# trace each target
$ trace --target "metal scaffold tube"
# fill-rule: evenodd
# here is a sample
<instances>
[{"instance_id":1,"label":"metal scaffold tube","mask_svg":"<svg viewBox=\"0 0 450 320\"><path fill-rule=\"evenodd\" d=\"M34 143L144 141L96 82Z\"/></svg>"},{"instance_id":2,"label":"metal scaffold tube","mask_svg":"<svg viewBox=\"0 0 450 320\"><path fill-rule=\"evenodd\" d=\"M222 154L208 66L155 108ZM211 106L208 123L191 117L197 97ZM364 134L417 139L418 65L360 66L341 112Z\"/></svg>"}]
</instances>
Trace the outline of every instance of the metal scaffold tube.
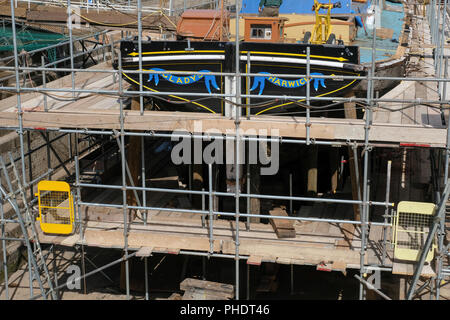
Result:
<instances>
[{"instance_id":1,"label":"metal scaffold tube","mask_svg":"<svg viewBox=\"0 0 450 320\"><path fill-rule=\"evenodd\" d=\"M444 50L445 36L446 21L447 7L447 0L445 0L443 5L442 12L442 23L440 37L440 41L438 45L436 46L438 49L439 54L438 65L438 72L437 76L442 78L442 70L444 62L444 54L445 48ZM440 98L445 100L446 99L443 95L442 89L443 83L439 81L438 86L438 92L440 96Z\"/></svg>"},{"instance_id":2,"label":"metal scaffold tube","mask_svg":"<svg viewBox=\"0 0 450 320\"><path fill-rule=\"evenodd\" d=\"M239 206L240 202L240 167L241 163L240 154L240 125L241 107L239 105L235 106L235 123L236 129L235 152L235 175L236 173L235 182L235 225L236 230L235 237L235 299L239 301L239 290L240 270L239 265L240 261L239 256L239 248L240 244L239 239L239 228L240 210ZM236 12L236 38L235 45L236 54L235 58L236 86L236 103L241 104L241 81L242 79L240 73L240 46L239 25L240 21L239 6L239 0L235 0Z\"/></svg>"},{"instance_id":3,"label":"metal scaffold tube","mask_svg":"<svg viewBox=\"0 0 450 320\"><path fill-rule=\"evenodd\" d=\"M311 125L310 120L310 100L311 102L310 95L310 81L311 77L310 70L310 49L309 45L306 49L307 55L306 69L307 71L306 78L307 76L306 89L306 105L307 103L306 112L306 121L305 125L306 129L306 145L310 145L311 141L310 140L310 129Z\"/></svg>"},{"instance_id":4,"label":"metal scaffold tube","mask_svg":"<svg viewBox=\"0 0 450 320\"><path fill-rule=\"evenodd\" d=\"M145 148L145 137L141 137L141 176L143 192L142 193L142 200L143 206L147 206L147 193L145 189L146 187L146 181ZM149 282L148 275L148 257L144 257L144 271L145 293L145 299L149 301L149 285L148 280ZM143 215L144 225L147 225L148 214L148 210L144 210Z\"/></svg>"},{"instance_id":5,"label":"metal scaffold tube","mask_svg":"<svg viewBox=\"0 0 450 320\"><path fill-rule=\"evenodd\" d=\"M80 69L65 67L58 68L56 67L50 68L48 67L65 61L70 60L70 56L68 57L39 67L35 66L19 66L17 70L22 71L38 72L41 71L52 71L90 73L99 73L118 74L118 70L100 69L96 69L92 67L87 69ZM430 77L408 76L380 76L372 76L372 80L389 80L402 81L445 82L449 82L448 78L444 77ZM234 76L234 73L228 72L216 72L190 71L170 71L174 75L204 75L227 76ZM127 70L127 74L137 74L141 73L144 75L156 74L160 75L168 72L151 70ZM344 80L368 80L368 76L361 76L339 75L338 78ZM307 77L307 74L300 73L295 75L281 73L272 73L277 77L290 78ZM106 44L94 49L79 53L74 55L74 58L101 49L110 48L111 44ZM337 75L318 75L310 74L309 79L336 79ZM335 99L340 98L344 101L366 101L366 98L357 98L333 97L329 99ZM257 77L261 74L248 72L242 72L240 77ZM15 67L4 66L0 66L0 70L10 71L14 71ZM241 94L242 97L252 96L257 97L272 97L269 95L247 95ZM146 91L135 91L131 90L128 92L137 94L150 93ZM411 101L407 99L395 100L380 100L388 102ZM189 93L184 91L182 92L172 92L180 96ZM15 90L15 87L2 87L2 90ZM288 97L297 97L306 98L306 96L290 96ZM229 94L230 97L234 97L234 94ZM319 97L310 97L311 100ZM71 92L70 88L64 90ZM444 58L450 56L444 54ZM194 93L200 96L202 93ZM38 87L33 89L40 90ZM24 89L31 89L29 88L21 88ZM219 94L214 94L219 96Z\"/></svg>"},{"instance_id":6,"label":"metal scaffold tube","mask_svg":"<svg viewBox=\"0 0 450 320\"><path fill-rule=\"evenodd\" d=\"M444 260L447 258L448 252L448 247L444 245L446 233L445 213L440 218L438 230L438 246L437 269L435 288L435 299L440 300L440 290L443 277ZM444 188L444 192L448 188L449 180L450 151L450 118L447 117L447 126L446 128L447 132L445 153L444 160L444 179L445 183ZM440 56L440 67L444 61L443 60L443 54L444 50L443 46L444 42L444 36L447 8L447 1L445 1L443 10L442 34L441 33L442 41L440 44L441 55ZM442 88L442 92L439 90L440 98L442 100L446 100L446 90L447 82L444 82ZM446 78L448 71L448 57L445 57L444 70L444 75ZM439 71L439 77L442 73L441 69ZM441 83L439 83L439 89L441 89ZM443 201L447 199L440 199ZM411 288L412 291L415 288Z\"/></svg>"},{"instance_id":7,"label":"metal scaffold tube","mask_svg":"<svg viewBox=\"0 0 450 320\"><path fill-rule=\"evenodd\" d=\"M376 288L371 284L359 276L357 275L353 276L360 281L360 283L364 284L369 289L374 291L379 295L386 300L392 300L392 299Z\"/></svg>"},{"instance_id":8,"label":"metal scaffold tube","mask_svg":"<svg viewBox=\"0 0 450 320\"><path fill-rule=\"evenodd\" d=\"M84 236L84 228L83 224L82 211L80 210L81 194L81 189L78 185L80 182L80 170L78 154L74 156L75 168L75 181L77 185L76 188L76 193L74 205L76 215L78 222L78 228L80 236L79 238L81 243L81 266L83 276L86 272L85 267L85 254L84 245L85 241ZM88 293L87 292L87 287L86 283L85 278L83 278L84 282L83 283L84 294Z\"/></svg>"},{"instance_id":9,"label":"metal scaffold tube","mask_svg":"<svg viewBox=\"0 0 450 320\"><path fill-rule=\"evenodd\" d=\"M361 221L345 220L334 219L320 218L304 217L288 216L279 216L259 214L250 214L240 213L240 217L248 217L271 218L290 220L303 221L318 222L337 223L348 224L361 225ZM209 214L209 211L194 210L173 208L155 207L128 206L129 209L140 210L155 210L160 211L175 212L197 214L202 215ZM81 205L96 207L117 208L122 208L122 206L117 204L102 204L86 202L82 202ZM226 216L235 217L235 212L230 212L214 211L211 213L215 216ZM367 225L380 226L384 226L391 227L391 223L375 222L366 222Z\"/></svg>"},{"instance_id":10,"label":"metal scaffold tube","mask_svg":"<svg viewBox=\"0 0 450 320\"><path fill-rule=\"evenodd\" d=\"M369 198L368 182L369 150L370 147L369 142L369 136L371 121L371 113L373 105L374 92L373 79L373 75L375 72L375 61L376 53L375 51L376 47L375 43L376 35L376 30L375 27L372 31L372 41L371 62L371 66L368 72L367 104L365 107L365 122L364 147L363 184L363 199L361 217L361 240L360 263L360 277L363 278L366 271L365 267L366 247L366 242L368 235L369 203L368 205ZM359 300L365 300L366 296L364 287L361 281L360 286ZM378 10L380 10L380 4L378 1L374 8L376 16Z\"/></svg>"},{"instance_id":11,"label":"metal scaffold tube","mask_svg":"<svg viewBox=\"0 0 450 320\"><path fill-rule=\"evenodd\" d=\"M214 210L213 203L212 174L213 173L212 169L212 165L210 162L208 165L208 200L209 214L208 218L209 232L209 253L212 254L214 253Z\"/></svg>"},{"instance_id":12,"label":"metal scaffold tube","mask_svg":"<svg viewBox=\"0 0 450 320\"><path fill-rule=\"evenodd\" d=\"M79 281L97 273L101 272L106 269L119 263L128 261L128 260L136 255L136 252L132 252L134 253L128 254L114 261L96 269L92 271L74 279L73 281ZM58 290L63 288L67 286L68 282L65 283L55 288L55 290ZM33 296L32 299L34 300L39 298L43 296L40 293L39 295Z\"/></svg>"},{"instance_id":13,"label":"metal scaffold tube","mask_svg":"<svg viewBox=\"0 0 450 320\"><path fill-rule=\"evenodd\" d=\"M138 42L139 64L139 89L142 93L143 89L143 76L142 72L143 67L142 62L142 2L141 0L137 0L138 18ZM144 102L143 98L145 98L141 95L139 96L140 106L140 114L142 115L144 111Z\"/></svg>"},{"instance_id":14,"label":"metal scaffold tube","mask_svg":"<svg viewBox=\"0 0 450 320\"><path fill-rule=\"evenodd\" d=\"M387 163L386 176L386 202L389 202L390 190L391 178L391 174L392 162L390 159ZM386 255L386 251L387 231L387 227L383 225L383 245L382 258L381 262L383 266L385 265ZM384 219L384 223L387 224L388 220L389 212L389 208L390 207L386 206L383 219Z\"/></svg>"},{"instance_id":15,"label":"metal scaffold tube","mask_svg":"<svg viewBox=\"0 0 450 320\"><path fill-rule=\"evenodd\" d=\"M67 5L68 21L69 41L70 59L70 63L71 69L74 69L74 46L72 30L72 12L71 1L67 0ZM71 74L72 86L72 90L74 90L75 90L75 74L72 70ZM75 92L73 91L72 93L72 97L75 97Z\"/></svg>"},{"instance_id":16,"label":"metal scaffold tube","mask_svg":"<svg viewBox=\"0 0 450 320\"><path fill-rule=\"evenodd\" d=\"M10 0L13 41L14 60L15 78L16 82L15 89L17 100L18 119L19 125L19 131L18 131L20 143L20 153L22 174L23 186L27 185L26 181L24 147L24 140L22 103L21 102L21 92L19 74L19 64L18 55L17 40L15 14L15 8L14 1ZM33 260L31 256L32 254L28 244L27 246L28 267L30 287L29 285L30 294L30 298L33 297L32 274L32 266L30 262Z\"/></svg>"},{"instance_id":17,"label":"metal scaffold tube","mask_svg":"<svg viewBox=\"0 0 450 320\"><path fill-rule=\"evenodd\" d=\"M126 178L127 171L126 170L125 146L124 123L124 108L122 99L119 99L120 109L120 153L121 159L122 189L123 220L124 226L123 235L124 233L124 255L128 257L128 223L127 219L128 213L128 206L126 190L127 185ZM125 275L126 297L128 301L130 298L129 269L129 261L127 258L125 261ZM119 49L119 90L121 94L123 89L121 84L122 82L121 76L122 74L121 56L121 52Z\"/></svg>"},{"instance_id":18,"label":"metal scaffold tube","mask_svg":"<svg viewBox=\"0 0 450 320\"><path fill-rule=\"evenodd\" d=\"M2 258L4 277L5 300L9 300L9 280L8 276L7 255L6 248L5 227L5 219L3 205L3 196L0 192L0 216L1 222L0 220L2 243L2 251L3 255Z\"/></svg>"}]
</instances>

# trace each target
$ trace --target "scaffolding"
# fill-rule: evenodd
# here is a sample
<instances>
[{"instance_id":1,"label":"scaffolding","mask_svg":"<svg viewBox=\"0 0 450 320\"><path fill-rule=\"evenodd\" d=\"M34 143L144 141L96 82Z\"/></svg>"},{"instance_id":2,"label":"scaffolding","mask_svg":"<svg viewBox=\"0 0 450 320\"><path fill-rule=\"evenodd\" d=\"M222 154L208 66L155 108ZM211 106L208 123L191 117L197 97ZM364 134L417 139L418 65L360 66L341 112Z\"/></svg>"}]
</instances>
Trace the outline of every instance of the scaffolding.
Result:
<instances>
[{"instance_id":1,"label":"scaffolding","mask_svg":"<svg viewBox=\"0 0 450 320\"><path fill-rule=\"evenodd\" d=\"M7 164L0 158L5 180L1 181L0 212L6 299L8 297L7 241L20 241L27 247L30 293L30 299L47 298L58 299L57 291L68 284L58 285L57 278L46 269L40 243L51 243L51 253L56 245L80 247L84 266L84 246L104 246L108 244L89 241L90 223L82 217L85 208L105 208L121 212L123 217L111 246L123 249L123 257L76 278L81 280L116 264L124 262L126 297L130 298L129 259L136 256L143 257L145 265L145 298L149 299L148 284L148 260L153 251L196 256L235 259L235 299L241 299L240 261L247 260L247 275L251 265L264 263L266 257L250 252L246 236L251 233L251 220L257 218L304 222L315 222L351 226L359 231L359 252L350 259L345 268L359 269L359 299L366 299L368 288L387 300L376 279L381 272L393 272L393 257L389 258L389 236L397 217L391 193L391 161L386 164L385 200L379 201L371 200L371 189L376 178L369 173L376 158L370 155L378 148L429 151L431 161L433 200L437 208L429 227L426 241L420 247L420 258L415 264L406 299L412 299L426 288L439 300L442 283L450 274L445 262L449 253L446 241L445 211L449 193L450 134L447 97L448 63L446 32L449 28L447 1L432 0L426 6L409 0L405 5L422 27L428 37L424 54L415 52L409 54L433 62L432 74L398 77L375 75L376 62L373 58L365 76L342 76L342 78L367 81L366 97L311 97L309 80L305 96L282 97L241 92L241 82L257 76L250 71L243 73L239 70L240 40L236 35L236 69L233 73L209 73L231 78L236 84L236 92L215 95L231 102L228 115L191 115L187 113L168 114L145 110L144 97L167 96L168 92L150 92L143 89L143 77L163 72L142 70L142 14L154 8L143 8L142 1L114 4L114 10L137 11L137 37L139 45L139 70L126 72L139 74L140 82L138 90L130 89L124 81L120 51L116 51L120 40L108 39L108 29L92 35L76 38L72 33L72 7L90 6L92 2L63 3L67 7L69 40L27 53L41 53L52 48L69 45L69 56L46 64L43 57L41 66L19 65L22 54L18 49L15 14L16 2L11 0L11 18L14 67L0 66L0 70L14 72L15 86L1 86L0 90L15 93L15 111L1 110L2 130L17 133L19 140L18 157ZM349 157L353 158L355 191L355 199L341 199L334 197L293 196L291 174L290 195L261 194L250 191L250 175L247 169L247 191L238 187L226 192L215 190L214 164L207 164L207 190L194 190L191 182L188 189L151 187L147 183L145 139L173 139L231 142L237 164L242 156L242 145L251 142L315 147L348 148ZM75 233L63 241L38 232L35 225L36 213L32 209L38 201L33 192L40 181L48 179L61 167L72 180ZM152 233L148 218L151 211L180 213L201 216L201 232L206 241L201 244L163 250L151 244L154 239L137 241L134 233ZM82 182L81 157L93 150L105 150L112 145L117 149L121 175L119 184L106 184L96 180ZM305 116L293 118L243 116L244 99L263 97L269 99L304 100ZM374 119L376 110L392 113L423 105L436 111L446 125L439 126L416 124L377 123ZM425 98L407 97L397 98L378 96L374 88L374 82L384 80L406 83L437 84L437 94ZM359 212L359 219L338 219L292 215L292 202L322 203L328 205L351 205ZM342 104L358 105L364 113L364 119L320 119L313 117L314 101ZM147 192L171 193L201 198L202 209L172 208L149 205ZM251 213L250 202L254 200L279 200L289 202L291 215L281 216ZM77 110L77 102L87 97L108 98L118 109L101 113L101 119L84 122L90 117L98 117L101 111ZM82 201L82 191L91 189L121 192L121 203L105 203ZM417 288L428 251L436 234L437 240L436 271L429 281ZM47 172L37 177L30 171L33 165L25 163L34 151L47 148ZM51 168L50 155L58 156L51 143L66 136L72 145L67 160L58 159L58 168ZM76 58L86 59L102 52L104 62L118 60L118 68L76 66ZM374 261L371 247L370 230L380 230L381 259ZM127 139L133 139L137 150L142 184L138 185L135 167L127 155L136 151L125 144ZM99 36L103 37L96 47L76 53L74 49L75 42ZM43 110L28 110L22 98L26 93L42 97ZM218 237L218 216L231 218L230 241L225 241L223 233ZM245 130L267 128L268 122L285 130L269 131L267 138L248 134ZM90 75L101 74L97 86L77 86L77 74L86 78ZM23 238L10 238L5 235L5 225L18 223L22 228ZM67 75L61 87L46 82L46 73L63 72ZM20 79L30 74L42 75L42 86L22 86ZM217 198L234 199L234 210L220 211L215 204ZM290 265L318 264L315 258L301 260L294 251L291 259L285 257ZM45 144L32 150L29 141L30 133L37 133L44 138ZM243 166L236 165L234 186L240 186ZM240 1L235 1L236 34L239 35ZM66 112L58 112L57 99L74 106ZM7 203L15 210L15 218L6 218L4 214ZM370 220L373 210L383 211L383 221ZM181 97L197 96L208 97L208 94L176 92ZM319 78L309 73L310 52L307 48L307 79ZM79 151L81 136L89 141L89 147ZM376 55L376 32L372 34L372 58ZM206 129L220 125L222 133L211 134ZM120 39L132 39L131 32L121 30ZM206 125L200 130L194 129L195 121L203 121ZM191 129L189 133L177 132L181 124ZM7 168L13 169L16 180L11 183ZM39 281L40 293L33 292L33 281ZM125 98L131 98L131 110L125 110ZM98 1L96 5L110 11L111 6ZM171 0L167 13L172 16L175 11ZM32 1L37 4L58 3L62 1ZM246 200L247 210L242 212L241 199ZM130 212L135 212L140 221L130 219ZM211 1L213 7L219 8L219 1ZM44 274L48 288L40 282ZM21 196L21 205L17 204L16 194ZM274 261L282 264L283 257L279 256ZM182 72L191 76L202 72ZM233 134L224 134L226 129L233 129ZM49 139L49 133L57 134L57 138ZM336 76L319 76L328 80ZM361 149L362 165L358 167ZM7 182L8 190L4 188L3 181ZM223 242L232 244L226 249ZM66 168L69 163L73 170Z\"/></svg>"}]
</instances>

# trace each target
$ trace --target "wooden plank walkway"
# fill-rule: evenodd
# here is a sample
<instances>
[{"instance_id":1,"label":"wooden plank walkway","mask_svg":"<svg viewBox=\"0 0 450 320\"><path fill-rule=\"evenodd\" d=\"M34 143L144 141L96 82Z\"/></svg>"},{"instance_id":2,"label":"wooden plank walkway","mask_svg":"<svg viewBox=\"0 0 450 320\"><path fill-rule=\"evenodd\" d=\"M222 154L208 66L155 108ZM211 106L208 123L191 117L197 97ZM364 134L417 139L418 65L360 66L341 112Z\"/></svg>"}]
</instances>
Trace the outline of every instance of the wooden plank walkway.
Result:
<instances>
[{"instance_id":1,"label":"wooden plank walkway","mask_svg":"<svg viewBox=\"0 0 450 320\"><path fill-rule=\"evenodd\" d=\"M359 249L336 250L336 242L344 238L342 234L338 231L319 234L313 231L308 231L308 225L295 225L296 238L279 239L270 224L251 223L250 231L245 231L245 222L240 222L240 254L255 257L250 261L270 261L274 262L316 265L324 261L330 261L343 263L359 268ZM171 248L179 250L190 250L207 252L209 249L208 224L202 228L200 219L156 215L150 218L146 226L134 223L130 225L128 242L131 249L140 251L142 255L152 248ZM123 222L104 222L88 221L84 230L85 237L84 244L89 246L109 248L123 248ZM235 250L234 242L235 222L219 219L214 221L213 247L215 252L227 254L234 254ZM81 242L78 234L65 237L40 234L40 242L45 243L55 243L65 246L72 246ZM318 225L324 223L312 221L311 225ZM117 212L117 221L121 215Z\"/></svg>"}]
</instances>

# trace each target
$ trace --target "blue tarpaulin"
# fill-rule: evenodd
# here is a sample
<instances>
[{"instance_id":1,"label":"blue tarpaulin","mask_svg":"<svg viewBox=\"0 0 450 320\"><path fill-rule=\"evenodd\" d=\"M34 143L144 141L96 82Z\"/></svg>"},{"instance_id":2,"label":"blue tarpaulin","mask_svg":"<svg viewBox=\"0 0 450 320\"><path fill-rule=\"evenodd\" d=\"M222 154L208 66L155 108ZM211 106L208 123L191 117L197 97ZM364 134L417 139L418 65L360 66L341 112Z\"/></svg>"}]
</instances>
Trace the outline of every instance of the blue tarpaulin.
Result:
<instances>
[{"instance_id":1,"label":"blue tarpaulin","mask_svg":"<svg viewBox=\"0 0 450 320\"><path fill-rule=\"evenodd\" d=\"M314 0L284 0L280 8L280 14L291 14L295 13L298 14L313 14L312 7L314 3ZM241 13L254 14L258 13L259 0L243 0ZM339 0L341 3L341 8L336 8L332 9L332 13L351 13L351 0ZM328 1L320 0L318 2L328 3ZM339 1L337 0L332 0L332 3Z\"/></svg>"},{"instance_id":2,"label":"blue tarpaulin","mask_svg":"<svg viewBox=\"0 0 450 320\"><path fill-rule=\"evenodd\" d=\"M393 35L391 39L386 39L376 38L375 51L375 60L381 60L386 59L395 54L397 49L399 40L403 25L405 16L404 9L400 12L385 10L381 12L381 27L391 29L393 30ZM368 63L372 61L372 52L373 30L367 29L367 35L362 27L357 30L357 35L353 43L354 45L358 45L360 48L360 63ZM387 2L389 6L403 8L403 3L397 3Z\"/></svg>"}]
</instances>

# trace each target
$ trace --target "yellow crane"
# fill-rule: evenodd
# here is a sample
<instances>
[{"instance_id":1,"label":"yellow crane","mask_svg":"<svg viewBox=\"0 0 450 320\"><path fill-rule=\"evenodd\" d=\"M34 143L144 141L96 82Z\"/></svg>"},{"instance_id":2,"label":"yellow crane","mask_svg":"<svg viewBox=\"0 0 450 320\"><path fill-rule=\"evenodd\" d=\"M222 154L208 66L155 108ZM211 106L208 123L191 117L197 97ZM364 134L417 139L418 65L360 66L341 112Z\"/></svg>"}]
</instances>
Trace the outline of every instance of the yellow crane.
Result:
<instances>
[{"instance_id":1,"label":"yellow crane","mask_svg":"<svg viewBox=\"0 0 450 320\"><path fill-rule=\"evenodd\" d=\"M331 17L331 10L334 8L341 8L341 2L331 3L320 3L316 0L314 0L314 4L311 11L315 11L315 23L312 34L311 41L309 41L313 44L320 44L329 43L331 44L335 42L335 36L332 32ZM327 10L327 14L321 14L319 10Z\"/></svg>"}]
</instances>

